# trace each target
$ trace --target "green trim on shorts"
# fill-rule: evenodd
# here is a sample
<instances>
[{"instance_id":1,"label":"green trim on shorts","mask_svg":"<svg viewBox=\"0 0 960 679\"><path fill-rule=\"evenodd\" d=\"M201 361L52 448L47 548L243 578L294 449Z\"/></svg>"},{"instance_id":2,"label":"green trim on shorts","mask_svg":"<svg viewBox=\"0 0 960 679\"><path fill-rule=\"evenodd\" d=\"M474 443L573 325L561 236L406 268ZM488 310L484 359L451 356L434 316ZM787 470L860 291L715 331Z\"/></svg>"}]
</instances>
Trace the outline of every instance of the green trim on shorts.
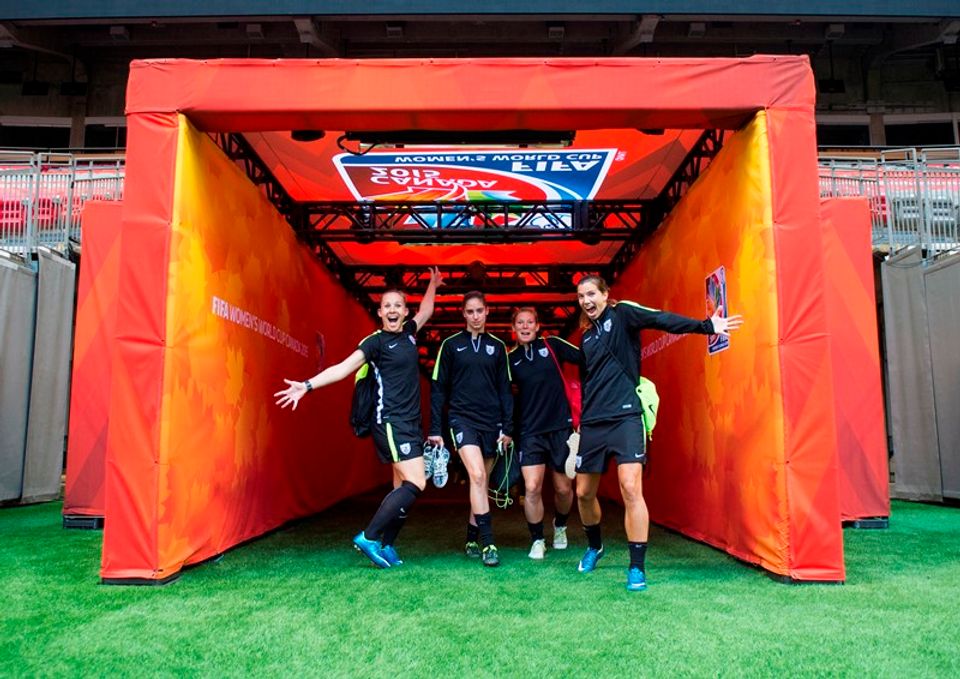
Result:
<instances>
[{"instance_id":1,"label":"green trim on shorts","mask_svg":"<svg viewBox=\"0 0 960 679\"><path fill-rule=\"evenodd\" d=\"M399 462L399 455L395 443L391 423L387 422L386 425L386 435L389 447L394 464L395 463Z\"/></svg>"}]
</instances>

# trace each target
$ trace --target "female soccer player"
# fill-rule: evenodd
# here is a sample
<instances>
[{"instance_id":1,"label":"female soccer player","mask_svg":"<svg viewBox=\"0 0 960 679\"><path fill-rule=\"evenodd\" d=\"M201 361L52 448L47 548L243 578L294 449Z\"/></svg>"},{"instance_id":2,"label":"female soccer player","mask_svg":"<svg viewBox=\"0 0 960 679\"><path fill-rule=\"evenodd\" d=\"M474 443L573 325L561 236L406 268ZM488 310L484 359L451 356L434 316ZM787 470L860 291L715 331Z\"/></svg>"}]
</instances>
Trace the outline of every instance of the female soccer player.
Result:
<instances>
[{"instance_id":1,"label":"female soccer player","mask_svg":"<svg viewBox=\"0 0 960 679\"><path fill-rule=\"evenodd\" d=\"M551 467L555 501L553 549L567 549L566 523L573 501L572 480L563 472L569 451L566 443L572 429L572 418L560 370L560 362L580 364L581 354L578 348L558 337L539 338L538 312L530 306L516 309L513 315L513 328L519 344L508 354L513 380L518 389L518 406L515 427L519 442L518 452L525 489L524 511L531 537L530 559L544 560L546 548L543 526L544 511L542 489L547 463Z\"/></svg>"},{"instance_id":2,"label":"female soccer player","mask_svg":"<svg viewBox=\"0 0 960 679\"><path fill-rule=\"evenodd\" d=\"M432 377L430 442L435 445L442 445L442 421L444 405L449 405L448 420L451 437L469 476L471 513L468 522L465 552L470 557L481 556L484 566L499 566L499 554L494 542L488 494L488 478L496 457L498 445L509 445L512 439L513 401L510 384L510 372L504 342L484 331L488 313L483 292L472 291L465 294L463 300L463 313L466 323L466 329L447 338L441 343Z\"/></svg>"},{"instance_id":3,"label":"female soccer player","mask_svg":"<svg viewBox=\"0 0 960 679\"><path fill-rule=\"evenodd\" d=\"M642 467L646 460L646 436L636 389L639 376L640 346L639 331L644 328L654 328L677 334L694 333L727 335L742 325L742 316L721 317L719 310L710 319L700 320L643 307L633 302L608 303L609 287L598 275L581 278L577 286L578 301L583 312L583 403L580 446L577 462L577 496L580 515L588 540L588 547L578 566L580 572L591 572L604 553L600 527L601 511L597 496L600 478L610 458L617 459L620 490L625 504L625 525L630 554L626 588L630 591L646 590L645 562L649 525L649 517L642 490Z\"/></svg>"},{"instance_id":4,"label":"female soccer player","mask_svg":"<svg viewBox=\"0 0 960 679\"><path fill-rule=\"evenodd\" d=\"M357 549L378 567L385 568L403 564L393 545L410 509L426 484L422 442L420 403L420 381L416 334L432 316L437 288L443 283L439 270L435 266L430 272L430 281L417 313L412 320L406 320L409 313L405 294L399 290L388 290L381 298L378 314L382 322L382 328L363 339L356 350L345 359L305 381L284 380L288 387L275 394L281 407L291 406L295 409L300 399L307 393L346 378L366 363L370 363L379 386L375 420L372 433L376 452L382 462L392 464L396 486L386 497L366 528L354 537L353 542Z\"/></svg>"}]
</instances>

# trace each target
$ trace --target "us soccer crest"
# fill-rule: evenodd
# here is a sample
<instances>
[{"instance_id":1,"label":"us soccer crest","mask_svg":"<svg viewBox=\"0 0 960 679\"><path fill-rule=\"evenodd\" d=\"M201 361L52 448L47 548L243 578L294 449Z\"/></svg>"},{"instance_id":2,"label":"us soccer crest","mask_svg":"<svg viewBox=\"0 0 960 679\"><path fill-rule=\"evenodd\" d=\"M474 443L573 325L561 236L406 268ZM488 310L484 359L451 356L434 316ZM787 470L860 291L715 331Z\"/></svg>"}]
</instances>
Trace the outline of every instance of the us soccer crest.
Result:
<instances>
[{"instance_id":1,"label":"us soccer crest","mask_svg":"<svg viewBox=\"0 0 960 679\"><path fill-rule=\"evenodd\" d=\"M455 437L458 444L462 443L462 442L464 434L461 430L461 432L457 432Z\"/></svg>"},{"instance_id":2,"label":"us soccer crest","mask_svg":"<svg viewBox=\"0 0 960 679\"><path fill-rule=\"evenodd\" d=\"M494 346L488 345L487 347L486 345L486 350L487 354L492 356L493 355L495 350Z\"/></svg>"},{"instance_id":3,"label":"us soccer crest","mask_svg":"<svg viewBox=\"0 0 960 679\"><path fill-rule=\"evenodd\" d=\"M605 322L604 320L603 326L604 332L610 332L612 325L612 320L608 318Z\"/></svg>"},{"instance_id":4,"label":"us soccer crest","mask_svg":"<svg viewBox=\"0 0 960 679\"><path fill-rule=\"evenodd\" d=\"M409 455L411 448L411 444L409 443L402 443L400 446L400 451L403 456Z\"/></svg>"},{"instance_id":5,"label":"us soccer crest","mask_svg":"<svg viewBox=\"0 0 960 679\"><path fill-rule=\"evenodd\" d=\"M412 345L413 344L415 347L417 343L415 336L411 335L408 335L408 338Z\"/></svg>"},{"instance_id":6,"label":"us soccer crest","mask_svg":"<svg viewBox=\"0 0 960 679\"><path fill-rule=\"evenodd\" d=\"M546 358L549 354L549 350L545 347L543 347L539 349L539 353L542 357Z\"/></svg>"}]
</instances>

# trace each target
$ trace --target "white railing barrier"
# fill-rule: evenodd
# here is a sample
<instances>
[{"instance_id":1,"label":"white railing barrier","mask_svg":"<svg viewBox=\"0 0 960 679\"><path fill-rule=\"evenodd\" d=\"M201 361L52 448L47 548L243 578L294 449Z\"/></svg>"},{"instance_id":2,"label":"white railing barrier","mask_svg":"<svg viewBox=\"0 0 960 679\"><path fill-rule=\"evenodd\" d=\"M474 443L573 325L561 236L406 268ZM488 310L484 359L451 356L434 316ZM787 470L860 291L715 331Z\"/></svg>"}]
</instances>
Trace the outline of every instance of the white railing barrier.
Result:
<instances>
[{"instance_id":1,"label":"white railing barrier","mask_svg":"<svg viewBox=\"0 0 960 679\"><path fill-rule=\"evenodd\" d=\"M839 196L862 195L869 198L874 246L892 253L912 245L919 246L926 258L932 259L960 247L960 148L939 148L935 149L896 149L860 156L820 156L819 180L821 196Z\"/></svg>"},{"instance_id":2,"label":"white railing barrier","mask_svg":"<svg viewBox=\"0 0 960 679\"><path fill-rule=\"evenodd\" d=\"M124 184L124 156L120 154L101 155L62 153L35 153L0 150L0 248L24 257L30 257L40 245L66 253L72 242L79 243L81 238L80 214L84 203L90 200L122 200Z\"/></svg>"}]
</instances>

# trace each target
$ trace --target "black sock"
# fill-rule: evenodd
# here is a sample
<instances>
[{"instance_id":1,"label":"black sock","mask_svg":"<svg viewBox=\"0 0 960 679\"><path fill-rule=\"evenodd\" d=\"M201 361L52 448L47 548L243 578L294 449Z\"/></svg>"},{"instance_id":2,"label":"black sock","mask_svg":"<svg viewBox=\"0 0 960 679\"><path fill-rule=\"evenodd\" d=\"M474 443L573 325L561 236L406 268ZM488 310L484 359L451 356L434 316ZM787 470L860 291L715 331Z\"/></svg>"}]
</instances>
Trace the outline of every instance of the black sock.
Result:
<instances>
[{"instance_id":1,"label":"black sock","mask_svg":"<svg viewBox=\"0 0 960 679\"><path fill-rule=\"evenodd\" d=\"M477 525L471 524L468 523L466 537L466 542L477 542L479 537L479 529Z\"/></svg>"},{"instance_id":2,"label":"black sock","mask_svg":"<svg viewBox=\"0 0 960 679\"><path fill-rule=\"evenodd\" d=\"M647 548L647 542L628 542L630 557L630 568L636 567L645 572L645 556Z\"/></svg>"},{"instance_id":3,"label":"black sock","mask_svg":"<svg viewBox=\"0 0 960 679\"><path fill-rule=\"evenodd\" d=\"M554 525L556 527L565 527L569 516L569 512L565 513L555 512Z\"/></svg>"},{"instance_id":4,"label":"black sock","mask_svg":"<svg viewBox=\"0 0 960 679\"><path fill-rule=\"evenodd\" d=\"M405 523L407 516L406 510L402 509L400 514L384 529L381 540L382 546L388 546L394 544L398 535Z\"/></svg>"},{"instance_id":5,"label":"black sock","mask_svg":"<svg viewBox=\"0 0 960 679\"><path fill-rule=\"evenodd\" d=\"M592 549L598 550L602 549L601 527L599 523L591 526L583 525L587 538L589 547Z\"/></svg>"},{"instance_id":6,"label":"black sock","mask_svg":"<svg viewBox=\"0 0 960 679\"><path fill-rule=\"evenodd\" d=\"M529 529L532 541L540 540L544 540L544 534L543 521L538 521L540 522L532 523L528 522L528 529Z\"/></svg>"},{"instance_id":7,"label":"black sock","mask_svg":"<svg viewBox=\"0 0 960 679\"><path fill-rule=\"evenodd\" d=\"M421 490L417 486L407 481L403 481L399 486L387 494L364 532L367 539L376 540L382 539L384 532L392 522L400 516L405 515L416 500Z\"/></svg>"},{"instance_id":8,"label":"black sock","mask_svg":"<svg viewBox=\"0 0 960 679\"><path fill-rule=\"evenodd\" d=\"M479 534L479 539L481 546L485 547L494 543L493 536L491 512L488 512L484 514L476 514L475 518L477 522L477 527Z\"/></svg>"}]
</instances>

